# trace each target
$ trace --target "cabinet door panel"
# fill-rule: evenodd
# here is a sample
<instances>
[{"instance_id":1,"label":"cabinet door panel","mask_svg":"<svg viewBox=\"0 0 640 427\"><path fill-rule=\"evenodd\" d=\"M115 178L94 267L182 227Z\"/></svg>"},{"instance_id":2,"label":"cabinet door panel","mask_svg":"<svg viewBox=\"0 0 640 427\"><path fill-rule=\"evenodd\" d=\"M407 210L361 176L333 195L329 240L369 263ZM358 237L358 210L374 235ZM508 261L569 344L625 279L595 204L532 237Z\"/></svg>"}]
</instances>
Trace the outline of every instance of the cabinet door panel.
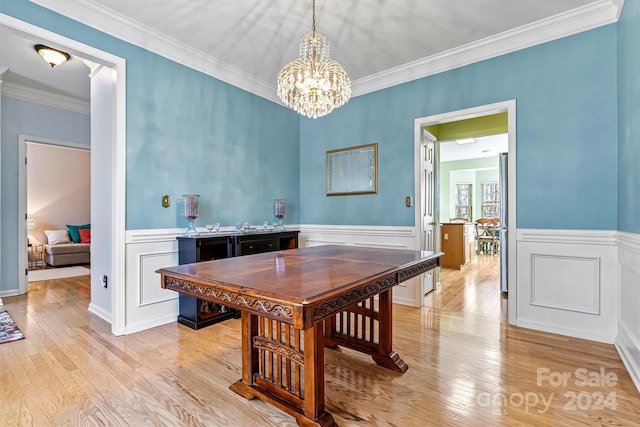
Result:
<instances>
[{"instance_id":1,"label":"cabinet door panel","mask_svg":"<svg viewBox=\"0 0 640 427\"><path fill-rule=\"evenodd\" d=\"M240 242L240 251L238 255L247 255L268 252L272 251L277 250L277 242L271 239L269 240L252 240Z\"/></svg>"}]
</instances>

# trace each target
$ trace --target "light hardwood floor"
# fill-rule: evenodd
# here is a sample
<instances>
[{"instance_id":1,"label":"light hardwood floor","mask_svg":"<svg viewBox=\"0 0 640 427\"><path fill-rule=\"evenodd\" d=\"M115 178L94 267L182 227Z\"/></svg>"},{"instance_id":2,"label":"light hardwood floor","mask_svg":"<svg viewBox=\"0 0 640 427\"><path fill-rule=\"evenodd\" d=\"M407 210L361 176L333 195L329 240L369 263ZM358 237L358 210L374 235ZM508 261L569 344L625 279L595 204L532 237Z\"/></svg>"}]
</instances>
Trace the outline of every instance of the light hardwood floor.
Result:
<instances>
[{"instance_id":1,"label":"light hardwood floor","mask_svg":"<svg viewBox=\"0 0 640 427\"><path fill-rule=\"evenodd\" d=\"M497 257L481 256L463 273L443 268L442 288L425 297L425 308L394 306L394 346L410 367L404 375L376 366L369 357L349 350L326 350L326 406L340 426L516 426L640 425L640 397L613 346L508 326L506 322L506 299L499 293L495 265ZM86 276L54 281L32 283L26 296L4 298L5 306L25 334L27 339L0 345L0 426L85 426L294 426L293 418L257 400L247 401L229 390L228 386L241 377L240 322L234 319L196 332L175 323L127 336L113 337L108 324L88 313L90 279ZM590 378L590 386L580 383L583 376ZM564 374L565 382L552 383Z\"/></svg>"}]
</instances>

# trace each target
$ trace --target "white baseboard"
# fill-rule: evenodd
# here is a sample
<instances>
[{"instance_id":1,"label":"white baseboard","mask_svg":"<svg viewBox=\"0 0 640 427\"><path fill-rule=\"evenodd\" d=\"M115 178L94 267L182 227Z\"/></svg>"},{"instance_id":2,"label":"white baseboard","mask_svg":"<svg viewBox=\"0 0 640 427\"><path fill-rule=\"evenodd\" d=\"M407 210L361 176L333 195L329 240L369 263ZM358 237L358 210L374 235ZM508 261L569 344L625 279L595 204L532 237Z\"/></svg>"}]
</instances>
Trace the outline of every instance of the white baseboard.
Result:
<instances>
[{"instance_id":1,"label":"white baseboard","mask_svg":"<svg viewBox=\"0 0 640 427\"><path fill-rule=\"evenodd\" d=\"M620 320L618 330L618 336L615 343L615 346L632 380L639 392L640 392L640 345L624 322ZM635 353L635 358L632 353L630 349Z\"/></svg>"},{"instance_id":2,"label":"white baseboard","mask_svg":"<svg viewBox=\"0 0 640 427\"><path fill-rule=\"evenodd\" d=\"M12 289L10 290L6 290L0 291L0 298L3 297L8 297L21 295L20 294L18 289Z\"/></svg>"},{"instance_id":3,"label":"white baseboard","mask_svg":"<svg viewBox=\"0 0 640 427\"><path fill-rule=\"evenodd\" d=\"M125 331L125 334L130 334L171 323L175 323L177 319L176 314L172 313L168 315L163 317L151 319L148 321L127 324Z\"/></svg>"},{"instance_id":4,"label":"white baseboard","mask_svg":"<svg viewBox=\"0 0 640 427\"><path fill-rule=\"evenodd\" d=\"M528 320L519 320L516 326L551 333L577 338L611 344L615 343L615 335L604 334L600 333L595 333L576 328L570 328L548 323Z\"/></svg>"},{"instance_id":5,"label":"white baseboard","mask_svg":"<svg viewBox=\"0 0 640 427\"><path fill-rule=\"evenodd\" d=\"M396 290L399 288L395 287L397 288L393 288L393 303L403 305L415 307L415 302L413 298L410 298L406 296L400 295L402 296L398 296Z\"/></svg>"},{"instance_id":6,"label":"white baseboard","mask_svg":"<svg viewBox=\"0 0 640 427\"><path fill-rule=\"evenodd\" d=\"M100 307L97 306L92 303L90 303L88 307L88 311L93 314L104 320L108 323L111 324L111 313L104 310Z\"/></svg>"}]
</instances>

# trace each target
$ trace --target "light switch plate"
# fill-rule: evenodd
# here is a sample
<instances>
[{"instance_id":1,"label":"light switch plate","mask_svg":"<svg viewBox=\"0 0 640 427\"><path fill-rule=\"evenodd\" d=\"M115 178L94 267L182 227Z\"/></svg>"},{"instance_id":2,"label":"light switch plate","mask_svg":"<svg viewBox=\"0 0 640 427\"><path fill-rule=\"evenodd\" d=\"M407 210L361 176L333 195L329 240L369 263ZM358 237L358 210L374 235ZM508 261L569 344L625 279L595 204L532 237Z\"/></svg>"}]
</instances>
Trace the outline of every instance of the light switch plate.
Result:
<instances>
[{"instance_id":1,"label":"light switch plate","mask_svg":"<svg viewBox=\"0 0 640 427\"><path fill-rule=\"evenodd\" d=\"M406 196L405 199L405 206L407 207L411 207L412 205L412 197L410 196Z\"/></svg>"},{"instance_id":2,"label":"light switch plate","mask_svg":"<svg viewBox=\"0 0 640 427\"><path fill-rule=\"evenodd\" d=\"M169 195L166 194L162 196L162 206L163 208L167 208L170 207L170 199Z\"/></svg>"}]
</instances>

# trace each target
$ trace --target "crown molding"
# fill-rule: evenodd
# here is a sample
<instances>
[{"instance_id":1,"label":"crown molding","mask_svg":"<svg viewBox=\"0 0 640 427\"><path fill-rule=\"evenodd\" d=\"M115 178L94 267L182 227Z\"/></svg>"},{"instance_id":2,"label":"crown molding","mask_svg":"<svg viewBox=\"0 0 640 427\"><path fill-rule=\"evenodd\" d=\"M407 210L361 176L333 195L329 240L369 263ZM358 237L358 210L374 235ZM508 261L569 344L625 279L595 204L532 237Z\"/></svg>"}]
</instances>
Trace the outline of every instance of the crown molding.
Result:
<instances>
[{"instance_id":1,"label":"crown molding","mask_svg":"<svg viewBox=\"0 0 640 427\"><path fill-rule=\"evenodd\" d=\"M443 72L554 40L616 22L618 14L618 8L614 0L601 0L585 6L560 14L456 48L365 77L352 82L352 96L358 96L414 80Z\"/></svg>"},{"instance_id":2,"label":"crown molding","mask_svg":"<svg viewBox=\"0 0 640 427\"><path fill-rule=\"evenodd\" d=\"M1 95L29 102L45 105L50 107L83 114L90 114L90 102L76 98L58 94L10 82L4 81L1 87Z\"/></svg>"},{"instance_id":3,"label":"crown molding","mask_svg":"<svg viewBox=\"0 0 640 427\"><path fill-rule=\"evenodd\" d=\"M509 53L616 22L624 0L599 0L585 6L475 42L352 81L352 97L358 96ZM275 82L268 82L256 78L241 70L167 36L102 6L91 0L29 0L35 3L108 34L162 56L271 101L282 104L276 95Z\"/></svg>"},{"instance_id":4,"label":"crown molding","mask_svg":"<svg viewBox=\"0 0 640 427\"><path fill-rule=\"evenodd\" d=\"M617 7L616 22L620 17L620 15L624 5L624 0L611 0L615 5Z\"/></svg>"},{"instance_id":5,"label":"crown molding","mask_svg":"<svg viewBox=\"0 0 640 427\"><path fill-rule=\"evenodd\" d=\"M214 57L165 35L153 29L101 5L91 0L29 0L32 2L127 42L155 53L178 63L216 78L222 81L274 102L280 102L276 95L275 82L271 83L258 79L243 71Z\"/></svg>"}]
</instances>

